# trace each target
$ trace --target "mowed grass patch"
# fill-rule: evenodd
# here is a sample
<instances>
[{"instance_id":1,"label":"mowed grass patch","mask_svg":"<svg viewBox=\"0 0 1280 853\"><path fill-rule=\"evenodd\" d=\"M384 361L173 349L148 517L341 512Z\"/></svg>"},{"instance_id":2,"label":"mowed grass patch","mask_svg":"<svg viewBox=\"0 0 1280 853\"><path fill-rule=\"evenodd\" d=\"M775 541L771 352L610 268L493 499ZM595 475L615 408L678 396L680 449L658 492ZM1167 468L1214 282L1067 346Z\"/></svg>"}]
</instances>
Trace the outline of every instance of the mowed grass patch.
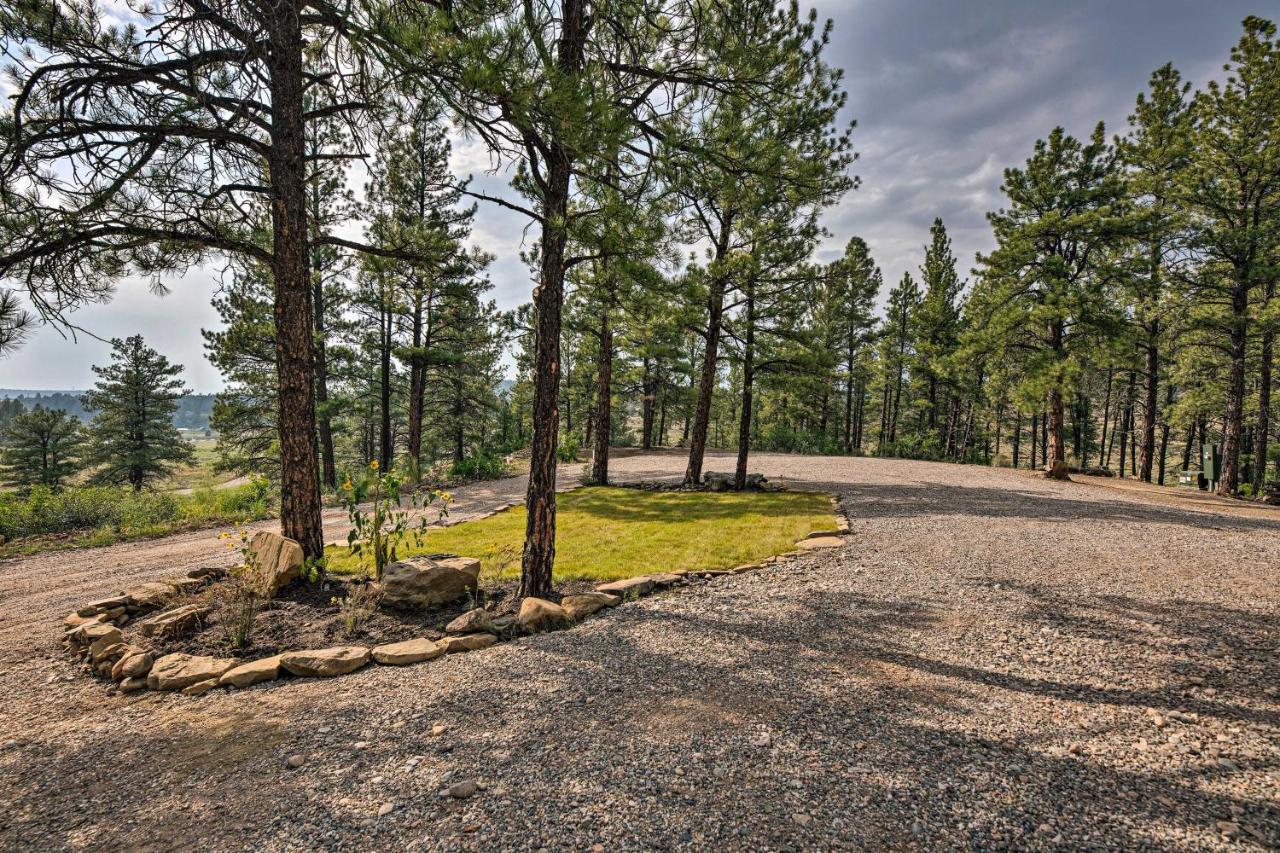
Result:
<instances>
[{"instance_id":1,"label":"mowed grass patch","mask_svg":"<svg viewBox=\"0 0 1280 853\"><path fill-rule=\"evenodd\" d=\"M743 493L657 492L590 486L558 495L555 576L557 580L615 580L662 571L724 568L755 562L793 549L795 542L814 531L834 528L833 515L828 495L813 492ZM496 581L518 578L526 520L525 508L516 507L482 519L430 530L418 545L402 550L401 557L425 553L453 553L481 559L483 579ZM340 574L360 573L360 561L344 546L331 546L325 555L328 569Z\"/></svg>"}]
</instances>

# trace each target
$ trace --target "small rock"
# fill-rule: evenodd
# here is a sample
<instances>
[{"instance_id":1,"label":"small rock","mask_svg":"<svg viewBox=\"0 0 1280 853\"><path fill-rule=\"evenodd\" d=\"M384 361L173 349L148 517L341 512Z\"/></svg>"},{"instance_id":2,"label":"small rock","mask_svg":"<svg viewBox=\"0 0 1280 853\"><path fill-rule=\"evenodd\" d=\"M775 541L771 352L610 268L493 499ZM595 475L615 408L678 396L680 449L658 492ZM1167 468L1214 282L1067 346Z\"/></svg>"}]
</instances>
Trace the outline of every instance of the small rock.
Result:
<instances>
[{"instance_id":1,"label":"small rock","mask_svg":"<svg viewBox=\"0 0 1280 853\"><path fill-rule=\"evenodd\" d=\"M561 602L561 606L570 620L576 621L607 607L612 607L621 603L621 597L600 592L591 592L582 594L565 596Z\"/></svg>"},{"instance_id":2,"label":"small rock","mask_svg":"<svg viewBox=\"0 0 1280 853\"><path fill-rule=\"evenodd\" d=\"M442 645L426 638L417 638L409 640L380 645L373 648L372 653L374 660L383 665L404 665L431 660L444 654L446 650Z\"/></svg>"},{"instance_id":3,"label":"small rock","mask_svg":"<svg viewBox=\"0 0 1280 853\"><path fill-rule=\"evenodd\" d=\"M805 813L794 813L792 816L792 821L798 825L804 827L809 825L812 819L811 816Z\"/></svg>"},{"instance_id":4,"label":"small rock","mask_svg":"<svg viewBox=\"0 0 1280 853\"><path fill-rule=\"evenodd\" d=\"M456 799L464 799L472 796L478 791L478 784L473 780L465 780L453 784L444 789L443 794Z\"/></svg>"},{"instance_id":5,"label":"small rock","mask_svg":"<svg viewBox=\"0 0 1280 853\"><path fill-rule=\"evenodd\" d=\"M483 608L475 608L462 614L449 622L445 629L446 633L456 635L461 635L473 633L493 633L493 624L491 614Z\"/></svg>"},{"instance_id":6,"label":"small rock","mask_svg":"<svg viewBox=\"0 0 1280 853\"><path fill-rule=\"evenodd\" d=\"M305 762L304 756L297 754L293 754L288 757L286 761L287 766L292 769L296 769L302 767Z\"/></svg>"},{"instance_id":7,"label":"small rock","mask_svg":"<svg viewBox=\"0 0 1280 853\"><path fill-rule=\"evenodd\" d=\"M446 725L437 723L432 726L431 731L431 736L439 736L443 734L446 730Z\"/></svg>"},{"instance_id":8,"label":"small rock","mask_svg":"<svg viewBox=\"0 0 1280 853\"><path fill-rule=\"evenodd\" d=\"M624 599L646 595L652 592L655 586L654 582L648 577L636 577L597 585L594 591L619 596Z\"/></svg>"},{"instance_id":9,"label":"small rock","mask_svg":"<svg viewBox=\"0 0 1280 853\"><path fill-rule=\"evenodd\" d=\"M454 637L446 637L439 641L438 645L442 646L446 653L456 653L482 649L495 644L498 640L494 634L480 633Z\"/></svg>"},{"instance_id":10,"label":"small rock","mask_svg":"<svg viewBox=\"0 0 1280 853\"><path fill-rule=\"evenodd\" d=\"M771 736L766 732L757 737L751 741L751 746L758 748L769 748L772 744Z\"/></svg>"},{"instance_id":11,"label":"small rock","mask_svg":"<svg viewBox=\"0 0 1280 853\"><path fill-rule=\"evenodd\" d=\"M388 802L383 802L378 809L378 817L383 817L391 813L395 807L394 803Z\"/></svg>"}]
</instances>

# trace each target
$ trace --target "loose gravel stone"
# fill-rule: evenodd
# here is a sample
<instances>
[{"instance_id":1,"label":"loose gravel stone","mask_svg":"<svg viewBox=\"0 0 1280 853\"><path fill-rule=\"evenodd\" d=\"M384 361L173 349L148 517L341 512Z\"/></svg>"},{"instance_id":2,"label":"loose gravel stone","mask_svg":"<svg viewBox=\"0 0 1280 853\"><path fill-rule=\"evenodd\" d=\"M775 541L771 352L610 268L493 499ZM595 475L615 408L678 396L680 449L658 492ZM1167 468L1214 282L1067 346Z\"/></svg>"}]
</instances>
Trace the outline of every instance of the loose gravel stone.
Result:
<instances>
[{"instance_id":1,"label":"loose gravel stone","mask_svg":"<svg viewBox=\"0 0 1280 853\"><path fill-rule=\"evenodd\" d=\"M1053 483L1024 472L895 460L763 455L751 461L774 482L838 493L851 530L842 547L801 552L746 574L700 579L637 599L572 627L413 667L369 667L336 679L296 679L192 699L149 691L110 697L66 661L58 637L61 619L85 602L229 559L211 532L0 562L0 721L23 745L0 750L0 849L99 847L117 848L514 850L1115 849L1223 851L1280 847L1280 653L1280 527L1275 510L1120 482ZM455 521L522 499L524 479L457 488L449 516ZM657 453L613 459L617 479L678 482L686 461L677 453ZM345 511L326 511L326 542L345 538ZM468 779L486 786L464 800L438 793ZM294 752L307 758L300 772L271 772ZM560 472L562 485L579 479L571 467Z\"/></svg>"}]
</instances>

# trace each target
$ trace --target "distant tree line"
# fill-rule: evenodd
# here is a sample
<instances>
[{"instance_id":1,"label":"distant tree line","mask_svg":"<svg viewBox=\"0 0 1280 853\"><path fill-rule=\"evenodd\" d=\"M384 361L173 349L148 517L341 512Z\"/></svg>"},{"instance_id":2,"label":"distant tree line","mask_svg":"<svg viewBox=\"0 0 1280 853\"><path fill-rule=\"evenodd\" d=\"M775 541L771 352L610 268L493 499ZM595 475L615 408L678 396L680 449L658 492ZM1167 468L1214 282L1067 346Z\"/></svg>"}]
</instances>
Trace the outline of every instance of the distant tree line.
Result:
<instances>
[{"instance_id":1,"label":"distant tree line","mask_svg":"<svg viewBox=\"0 0 1280 853\"><path fill-rule=\"evenodd\" d=\"M16 413L37 408L63 412L84 423L92 419L92 413L84 407L83 393L53 391L28 393L11 391L9 396L0 400L0 424ZM178 399L172 420L174 427L196 431L209 429L216 394L187 394Z\"/></svg>"}]
</instances>

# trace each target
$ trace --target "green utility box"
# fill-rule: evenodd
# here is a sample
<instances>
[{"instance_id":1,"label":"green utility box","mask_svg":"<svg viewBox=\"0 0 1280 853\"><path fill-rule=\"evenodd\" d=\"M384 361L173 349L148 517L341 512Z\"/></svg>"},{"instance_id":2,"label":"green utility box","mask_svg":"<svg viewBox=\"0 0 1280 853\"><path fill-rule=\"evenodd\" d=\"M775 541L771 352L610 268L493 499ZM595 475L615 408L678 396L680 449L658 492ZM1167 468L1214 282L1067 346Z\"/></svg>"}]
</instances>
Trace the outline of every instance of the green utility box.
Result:
<instances>
[{"instance_id":1,"label":"green utility box","mask_svg":"<svg viewBox=\"0 0 1280 853\"><path fill-rule=\"evenodd\" d=\"M1210 444L1202 446L1201 459L1201 475L1200 486L1202 490L1216 490L1220 476L1222 459L1219 444Z\"/></svg>"}]
</instances>

